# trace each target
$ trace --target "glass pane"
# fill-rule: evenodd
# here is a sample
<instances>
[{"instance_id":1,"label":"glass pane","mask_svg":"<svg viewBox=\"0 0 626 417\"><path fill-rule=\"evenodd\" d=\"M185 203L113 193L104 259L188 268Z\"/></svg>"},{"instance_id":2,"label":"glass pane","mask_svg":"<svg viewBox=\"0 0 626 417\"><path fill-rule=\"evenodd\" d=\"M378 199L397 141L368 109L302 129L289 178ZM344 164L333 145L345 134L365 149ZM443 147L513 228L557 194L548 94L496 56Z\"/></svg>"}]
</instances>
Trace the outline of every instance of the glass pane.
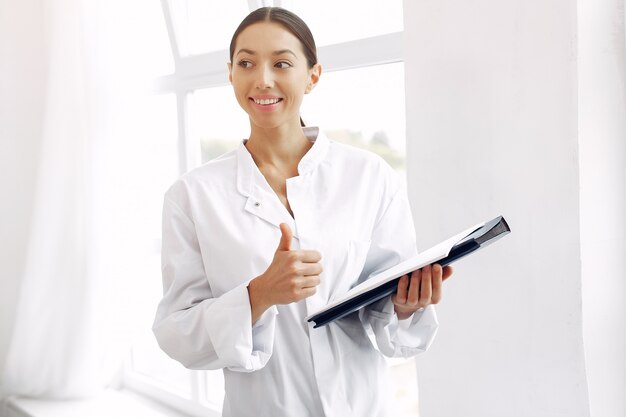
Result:
<instances>
[{"instance_id":1,"label":"glass pane","mask_svg":"<svg viewBox=\"0 0 626 417\"><path fill-rule=\"evenodd\" d=\"M247 1L241 0L220 1L216 0L170 0L169 3L176 34L179 49L182 56L194 55L228 49L232 35L239 23L249 12Z\"/></svg>"},{"instance_id":2,"label":"glass pane","mask_svg":"<svg viewBox=\"0 0 626 417\"><path fill-rule=\"evenodd\" d=\"M115 219L115 232L111 232L114 239L111 244L114 252L107 266L115 269L111 272L122 279L123 290L116 296L121 304L118 308L133 309L125 315L128 321L142 329L151 327L156 305L162 294L160 258L161 217L164 191L178 178L178 131L176 98L174 94L148 96L137 106L142 110L129 116L136 120L131 132L125 132L125 140L116 150L116 166L110 166L111 175L119 175L119 198L112 213L106 213Z\"/></svg>"},{"instance_id":3,"label":"glass pane","mask_svg":"<svg viewBox=\"0 0 626 417\"><path fill-rule=\"evenodd\" d=\"M189 117L190 139L200 147L202 164L237 147L243 139L248 137L250 130L248 116L241 108L236 100L232 87L228 86L197 90L189 96Z\"/></svg>"},{"instance_id":4,"label":"glass pane","mask_svg":"<svg viewBox=\"0 0 626 417\"><path fill-rule=\"evenodd\" d=\"M141 126L123 148L125 152L120 154L119 159L130 159L134 169L124 185L128 193L128 197L120 201L119 214L124 221L122 225L126 239L118 245L119 254L113 262L119 265L119 274L125 277L123 293L116 295L125 309L125 317L141 330L134 339L132 350L132 370L149 378L160 386L187 398L191 398L190 372L168 357L160 350L152 333L147 329L151 328L156 306L162 295L160 255L161 216L164 192L178 178L178 130L176 98L174 94L145 96L141 104L142 113L132 116L139 119L137 126Z\"/></svg>"},{"instance_id":5,"label":"glass pane","mask_svg":"<svg viewBox=\"0 0 626 417\"><path fill-rule=\"evenodd\" d=\"M289 8L301 17L310 28L314 36L317 46L326 45L401 31L403 30L403 17L402 0L319 0L313 1L293 0L284 3L283 7Z\"/></svg>"},{"instance_id":6,"label":"glass pane","mask_svg":"<svg viewBox=\"0 0 626 417\"><path fill-rule=\"evenodd\" d=\"M161 3L153 0L140 0L126 3L124 6L126 10L124 22L128 25L124 27L118 27L119 41L126 46L130 43L141 50L133 50L129 59L133 61L134 65L138 65L147 78L152 78L172 73L174 72L174 62ZM133 40L127 38L132 36ZM140 59L136 59L139 54Z\"/></svg>"},{"instance_id":7,"label":"glass pane","mask_svg":"<svg viewBox=\"0 0 626 417\"><path fill-rule=\"evenodd\" d=\"M318 85L309 95L305 96L301 110L302 117L307 125L320 127L330 139L366 149L377 153L399 172L405 172L405 107L404 84L404 63L396 63L327 73L323 74Z\"/></svg>"},{"instance_id":8,"label":"glass pane","mask_svg":"<svg viewBox=\"0 0 626 417\"><path fill-rule=\"evenodd\" d=\"M134 141L134 146L140 149L141 159L136 161L137 170L142 172L141 189L132 191L142 196L142 211L141 216L144 235L159 239L161 232L161 211L164 193L179 175L178 159L178 128L176 96L172 94L164 94L162 95L153 95L146 97L142 112L143 121L141 134Z\"/></svg>"}]
</instances>

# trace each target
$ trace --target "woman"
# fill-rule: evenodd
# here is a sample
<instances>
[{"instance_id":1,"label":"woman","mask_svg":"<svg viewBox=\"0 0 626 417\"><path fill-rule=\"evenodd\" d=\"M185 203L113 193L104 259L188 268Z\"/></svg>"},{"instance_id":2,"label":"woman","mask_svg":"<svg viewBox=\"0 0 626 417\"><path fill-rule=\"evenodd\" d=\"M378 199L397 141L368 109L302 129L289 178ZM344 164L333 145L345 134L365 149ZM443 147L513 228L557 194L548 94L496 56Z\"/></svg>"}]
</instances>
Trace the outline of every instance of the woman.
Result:
<instances>
[{"instance_id":1,"label":"woman","mask_svg":"<svg viewBox=\"0 0 626 417\"><path fill-rule=\"evenodd\" d=\"M236 31L230 45L229 77L239 104L250 118L250 136L236 149L184 175L165 193L162 258L164 295L157 312L153 329L163 351L190 369L224 369L226 393L223 416L381 416L385 410L384 355L407 357L426 350L435 335L437 323L432 305L440 301L442 281L451 274L451 268L426 267L402 278L396 294L326 326L314 330L303 318L374 273L391 266L416 253L414 228L406 195L389 166L373 154L329 141L318 129L302 127L299 110L304 95L313 91L323 71L317 62L315 44L307 26L295 15L281 8L261 8L244 19ZM377 349L367 335L368 328L375 334Z\"/></svg>"}]
</instances>

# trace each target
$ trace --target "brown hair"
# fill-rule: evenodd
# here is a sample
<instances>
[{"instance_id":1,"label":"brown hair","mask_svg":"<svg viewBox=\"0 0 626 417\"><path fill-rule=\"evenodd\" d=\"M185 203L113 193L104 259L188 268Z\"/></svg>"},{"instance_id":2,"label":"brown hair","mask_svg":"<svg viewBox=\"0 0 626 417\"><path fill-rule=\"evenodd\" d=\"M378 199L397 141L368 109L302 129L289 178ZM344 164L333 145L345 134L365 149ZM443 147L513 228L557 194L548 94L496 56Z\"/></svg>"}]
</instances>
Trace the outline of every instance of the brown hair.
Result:
<instances>
[{"instance_id":1,"label":"brown hair","mask_svg":"<svg viewBox=\"0 0 626 417\"><path fill-rule=\"evenodd\" d=\"M315 42L312 33L304 21L291 11L278 7L263 7L252 12L246 17L243 20L235 31L231 40L230 47L230 59L232 63L235 50L236 41L240 33L245 29L253 24L261 22L273 22L281 25L301 41L307 61L308 67L311 68L317 63L317 52Z\"/></svg>"}]
</instances>

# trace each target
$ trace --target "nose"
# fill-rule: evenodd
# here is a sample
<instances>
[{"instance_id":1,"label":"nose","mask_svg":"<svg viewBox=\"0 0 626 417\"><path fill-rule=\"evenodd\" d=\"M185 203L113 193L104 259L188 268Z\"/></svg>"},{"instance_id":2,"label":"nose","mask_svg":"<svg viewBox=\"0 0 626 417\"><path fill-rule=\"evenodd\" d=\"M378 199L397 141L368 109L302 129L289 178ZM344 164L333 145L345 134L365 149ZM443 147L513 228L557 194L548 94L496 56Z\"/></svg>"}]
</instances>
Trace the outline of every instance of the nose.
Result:
<instances>
[{"instance_id":1,"label":"nose","mask_svg":"<svg viewBox=\"0 0 626 417\"><path fill-rule=\"evenodd\" d=\"M265 65L259 67L257 78L257 89L267 89L273 87L273 74L272 69Z\"/></svg>"}]
</instances>

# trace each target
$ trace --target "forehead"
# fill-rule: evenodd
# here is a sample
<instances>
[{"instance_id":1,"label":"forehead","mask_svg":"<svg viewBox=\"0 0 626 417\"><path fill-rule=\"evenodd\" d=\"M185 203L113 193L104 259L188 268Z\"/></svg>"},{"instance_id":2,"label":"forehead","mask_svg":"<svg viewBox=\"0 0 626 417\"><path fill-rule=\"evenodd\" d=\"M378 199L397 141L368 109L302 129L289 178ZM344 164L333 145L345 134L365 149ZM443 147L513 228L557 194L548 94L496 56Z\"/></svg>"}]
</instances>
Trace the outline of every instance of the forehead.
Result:
<instances>
[{"instance_id":1,"label":"forehead","mask_svg":"<svg viewBox=\"0 0 626 417\"><path fill-rule=\"evenodd\" d=\"M270 22L260 22L251 25L242 31L236 39L235 48L235 54L241 49L248 49L260 53L288 49L292 50L294 53L303 55L303 48L300 40L287 29L278 23Z\"/></svg>"}]
</instances>

